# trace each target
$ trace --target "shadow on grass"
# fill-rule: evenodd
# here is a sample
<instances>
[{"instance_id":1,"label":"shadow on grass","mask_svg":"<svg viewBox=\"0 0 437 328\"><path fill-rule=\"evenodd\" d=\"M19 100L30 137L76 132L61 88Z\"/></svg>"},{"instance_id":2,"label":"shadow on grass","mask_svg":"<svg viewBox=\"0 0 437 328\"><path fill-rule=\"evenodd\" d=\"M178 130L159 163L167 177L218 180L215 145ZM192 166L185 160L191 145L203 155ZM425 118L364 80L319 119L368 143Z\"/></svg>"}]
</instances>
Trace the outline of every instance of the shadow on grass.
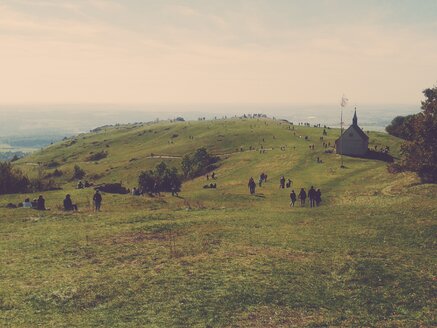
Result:
<instances>
[{"instance_id":1,"label":"shadow on grass","mask_svg":"<svg viewBox=\"0 0 437 328\"><path fill-rule=\"evenodd\" d=\"M393 163L396 158L387 153L380 152L372 150L368 150L366 154L360 156L358 155L346 155L350 157L369 159L372 160L377 160L389 163Z\"/></svg>"},{"instance_id":2,"label":"shadow on grass","mask_svg":"<svg viewBox=\"0 0 437 328\"><path fill-rule=\"evenodd\" d=\"M265 198L265 195L263 194L255 194L252 196L260 198Z\"/></svg>"}]
</instances>

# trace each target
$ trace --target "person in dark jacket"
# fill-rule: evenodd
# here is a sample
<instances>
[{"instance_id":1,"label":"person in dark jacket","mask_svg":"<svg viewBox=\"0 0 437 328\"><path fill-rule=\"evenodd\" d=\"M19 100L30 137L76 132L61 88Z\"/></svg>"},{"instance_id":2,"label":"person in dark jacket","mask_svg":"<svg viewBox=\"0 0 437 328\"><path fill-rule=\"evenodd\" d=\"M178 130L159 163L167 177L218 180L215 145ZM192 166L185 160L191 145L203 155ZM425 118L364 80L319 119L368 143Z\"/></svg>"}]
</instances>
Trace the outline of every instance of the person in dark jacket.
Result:
<instances>
[{"instance_id":1,"label":"person in dark jacket","mask_svg":"<svg viewBox=\"0 0 437 328\"><path fill-rule=\"evenodd\" d=\"M321 197L321 190L319 189L317 189L316 194L315 200L316 202L316 206L319 206L322 200Z\"/></svg>"},{"instance_id":2,"label":"person in dark jacket","mask_svg":"<svg viewBox=\"0 0 437 328\"><path fill-rule=\"evenodd\" d=\"M285 187L285 177L283 176L281 176L280 181L280 188L284 189Z\"/></svg>"},{"instance_id":3,"label":"person in dark jacket","mask_svg":"<svg viewBox=\"0 0 437 328\"><path fill-rule=\"evenodd\" d=\"M290 207L294 207L294 205L296 201L297 198L295 193L293 189L292 192L290 194Z\"/></svg>"},{"instance_id":4,"label":"person in dark jacket","mask_svg":"<svg viewBox=\"0 0 437 328\"><path fill-rule=\"evenodd\" d=\"M249 180L248 185L250 192L250 194L255 194L256 186L256 184L252 176Z\"/></svg>"},{"instance_id":5,"label":"person in dark jacket","mask_svg":"<svg viewBox=\"0 0 437 328\"><path fill-rule=\"evenodd\" d=\"M95 212L100 211L102 199L102 197L99 190L97 189L93 197L94 207L95 205Z\"/></svg>"},{"instance_id":6,"label":"person in dark jacket","mask_svg":"<svg viewBox=\"0 0 437 328\"><path fill-rule=\"evenodd\" d=\"M316 191L312 185L308 193L308 195L310 202L310 207L315 207L316 203Z\"/></svg>"},{"instance_id":7,"label":"person in dark jacket","mask_svg":"<svg viewBox=\"0 0 437 328\"><path fill-rule=\"evenodd\" d=\"M64 210L67 211L76 211L78 210L77 205L72 202L70 194L67 194L63 202L64 206Z\"/></svg>"},{"instance_id":8,"label":"person in dark jacket","mask_svg":"<svg viewBox=\"0 0 437 328\"><path fill-rule=\"evenodd\" d=\"M46 210L45 204L45 200L42 195L40 195L37 201L37 210Z\"/></svg>"},{"instance_id":9,"label":"person in dark jacket","mask_svg":"<svg viewBox=\"0 0 437 328\"><path fill-rule=\"evenodd\" d=\"M301 188L299 195L299 198L301 202L301 206L303 207L305 206L305 202L307 197L306 190L305 192L304 188Z\"/></svg>"}]
</instances>

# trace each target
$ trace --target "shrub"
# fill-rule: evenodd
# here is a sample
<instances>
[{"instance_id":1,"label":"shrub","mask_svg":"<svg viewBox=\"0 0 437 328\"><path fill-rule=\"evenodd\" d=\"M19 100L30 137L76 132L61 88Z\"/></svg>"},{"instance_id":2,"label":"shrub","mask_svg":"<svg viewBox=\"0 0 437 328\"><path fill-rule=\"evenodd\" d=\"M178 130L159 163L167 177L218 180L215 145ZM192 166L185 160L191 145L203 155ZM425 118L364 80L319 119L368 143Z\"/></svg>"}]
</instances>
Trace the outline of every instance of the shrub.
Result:
<instances>
[{"instance_id":1,"label":"shrub","mask_svg":"<svg viewBox=\"0 0 437 328\"><path fill-rule=\"evenodd\" d=\"M75 180L79 180L85 177L86 174L84 170L77 165L74 166L74 167L72 179Z\"/></svg>"},{"instance_id":2,"label":"shrub","mask_svg":"<svg viewBox=\"0 0 437 328\"><path fill-rule=\"evenodd\" d=\"M128 192L128 190L124 187L123 187L121 183L106 183L98 186L97 188L101 191L108 193L121 194L127 194Z\"/></svg>"},{"instance_id":3,"label":"shrub","mask_svg":"<svg viewBox=\"0 0 437 328\"><path fill-rule=\"evenodd\" d=\"M42 179L31 179L29 183L28 187L26 191L31 192L45 191L52 190L56 190L60 189L59 187L54 180L50 179L46 180Z\"/></svg>"},{"instance_id":4,"label":"shrub","mask_svg":"<svg viewBox=\"0 0 437 328\"><path fill-rule=\"evenodd\" d=\"M87 157L87 161L98 161L102 159L107 157L108 156L108 152L102 150L102 151L92 154L91 155Z\"/></svg>"},{"instance_id":5,"label":"shrub","mask_svg":"<svg viewBox=\"0 0 437 328\"><path fill-rule=\"evenodd\" d=\"M45 175L44 178L47 179L55 177L61 177L63 175L63 171L59 170L60 169L55 169L54 171Z\"/></svg>"},{"instance_id":6,"label":"shrub","mask_svg":"<svg viewBox=\"0 0 437 328\"><path fill-rule=\"evenodd\" d=\"M46 164L47 168L54 168L59 166L61 164L58 162L53 160L51 161L50 162Z\"/></svg>"}]
</instances>

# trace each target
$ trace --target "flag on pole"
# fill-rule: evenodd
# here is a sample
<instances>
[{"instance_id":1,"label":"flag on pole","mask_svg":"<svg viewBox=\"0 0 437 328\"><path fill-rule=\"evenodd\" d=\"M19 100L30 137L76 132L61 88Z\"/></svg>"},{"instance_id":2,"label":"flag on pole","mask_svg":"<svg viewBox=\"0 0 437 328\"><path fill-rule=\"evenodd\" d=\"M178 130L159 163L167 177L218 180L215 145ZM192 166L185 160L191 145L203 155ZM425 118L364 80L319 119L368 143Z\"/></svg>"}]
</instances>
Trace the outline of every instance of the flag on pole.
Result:
<instances>
[{"instance_id":1,"label":"flag on pole","mask_svg":"<svg viewBox=\"0 0 437 328\"><path fill-rule=\"evenodd\" d=\"M349 100L344 94L342 97L341 103L341 107L345 107L347 104Z\"/></svg>"}]
</instances>

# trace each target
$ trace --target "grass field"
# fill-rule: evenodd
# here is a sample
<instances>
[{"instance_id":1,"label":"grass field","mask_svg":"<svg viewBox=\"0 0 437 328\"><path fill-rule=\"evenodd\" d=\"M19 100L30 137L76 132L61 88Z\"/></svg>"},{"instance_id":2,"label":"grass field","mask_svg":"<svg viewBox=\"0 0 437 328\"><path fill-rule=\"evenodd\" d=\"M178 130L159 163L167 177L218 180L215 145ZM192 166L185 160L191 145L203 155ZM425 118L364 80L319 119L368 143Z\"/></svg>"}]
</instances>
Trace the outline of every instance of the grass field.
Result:
<instances>
[{"instance_id":1,"label":"grass field","mask_svg":"<svg viewBox=\"0 0 437 328\"><path fill-rule=\"evenodd\" d=\"M414 174L389 174L383 161L345 157L345 168L341 169L338 155L325 153L320 138L323 128L292 126L283 121L264 119L228 120L127 125L107 128L57 143L16 163L31 176L42 175L52 171L45 164L55 160L64 174L57 181L65 190L44 193L50 212L3 208L8 202L19 203L26 195L0 196L0 326L11 327L354 327L436 327L436 251L437 185L420 185ZM94 183L122 181L128 187L134 186L141 170L152 168L162 160L178 167L181 156L202 146L221 157L216 190L202 189L207 180L203 177L184 183L180 196L143 197L104 194L103 211L95 214L91 208L92 190L74 190L75 182L70 181L73 165L81 165ZM322 190L322 206L315 208L289 207L289 189L279 189L280 175L293 179L293 189L308 188L312 185ZM395 157L399 155L400 140L384 134L370 132L371 147L388 145ZM268 173L268 181L252 196L248 194L247 183L251 175L256 181L261 172ZM60 206L67 192L79 206L78 213L64 213ZM106 150L109 156L97 162L88 162L88 155ZM338 130L329 129L324 141L332 144L338 136ZM315 151L309 149L309 144L315 144ZM261 145L267 151L260 154ZM324 163L315 162L318 156Z\"/></svg>"}]
</instances>

